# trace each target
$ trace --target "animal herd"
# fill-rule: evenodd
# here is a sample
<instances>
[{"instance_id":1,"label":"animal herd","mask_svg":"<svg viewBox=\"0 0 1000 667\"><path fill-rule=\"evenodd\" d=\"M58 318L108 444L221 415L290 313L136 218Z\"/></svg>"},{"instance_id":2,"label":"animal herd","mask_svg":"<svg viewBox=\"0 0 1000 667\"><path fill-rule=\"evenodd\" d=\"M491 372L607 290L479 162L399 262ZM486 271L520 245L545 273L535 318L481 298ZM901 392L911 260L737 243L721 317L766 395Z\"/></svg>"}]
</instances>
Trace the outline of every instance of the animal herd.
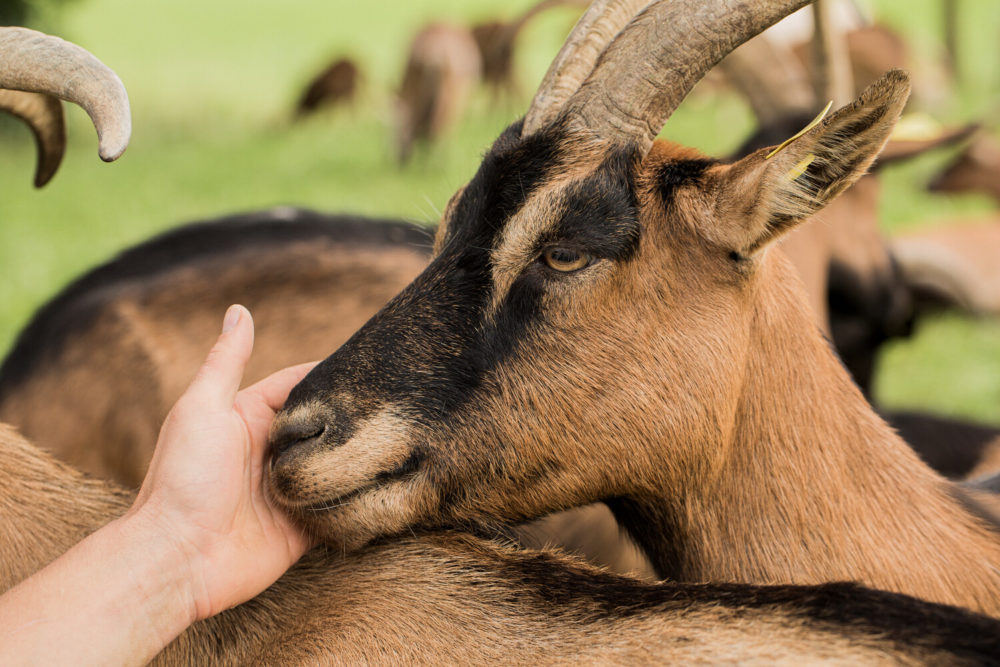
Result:
<instances>
[{"instance_id":1,"label":"animal herd","mask_svg":"<svg viewBox=\"0 0 1000 667\"><path fill-rule=\"evenodd\" d=\"M300 361L325 357L293 390L270 430L268 492L273 501L322 542L259 597L192 626L157 656L159 664L483 663L1000 664L1000 428L873 406L870 390L877 348L935 308L1000 313L1000 278L990 250L1000 247L996 220L885 239L878 228L879 168L947 145L969 146L937 186L996 190L1000 171L989 172L989 138L972 126L918 141L892 135L910 94L910 77L893 62L855 92L865 51L823 24L826 0L817 9L813 61L788 58L779 42L753 38L809 0L594 0L567 37L523 116L501 133L431 231L399 221L285 208L189 223L133 247L78 278L36 312L0 366L0 594L127 510L148 465L162 420L204 357L226 305L243 302L259 324L247 381ZM59 98L86 108L99 132L103 160L119 157L131 132L127 96L115 74L82 48L24 28L0 28L0 107L29 123L39 145L38 186L52 178L66 147ZM476 59L476 73L497 88L512 86L511 47L521 24L558 1L546 0L516 20L459 33L439 23L420 32L412 47L401 95L418 97L421 79L474 75L456 71ZM761 128L737 153L722 160L656 137L695 84L718 63L728 82L747 97ZM336 63L301 98L304 113L327 95L350 96L359 76L353 64ZM411 106L408 142L449 114L426 101ZM837 88L848 98L811 122L827 93ZM844 86L845 56L853 50L854 77ZM460 64L447 59L459 47L471 55Z\"/></svg>"}]
</instances>

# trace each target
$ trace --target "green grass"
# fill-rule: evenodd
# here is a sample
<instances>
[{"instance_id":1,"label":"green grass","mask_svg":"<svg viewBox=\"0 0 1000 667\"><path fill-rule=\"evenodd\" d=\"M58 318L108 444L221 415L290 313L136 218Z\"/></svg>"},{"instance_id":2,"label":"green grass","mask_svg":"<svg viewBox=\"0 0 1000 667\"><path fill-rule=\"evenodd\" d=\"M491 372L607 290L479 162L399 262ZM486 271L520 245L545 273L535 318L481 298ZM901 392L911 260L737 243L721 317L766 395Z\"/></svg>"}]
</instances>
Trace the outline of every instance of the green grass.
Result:
<instances>
[{"instance_id":1,"label":"green grass","mask_svg":"<svg viewBox=\"0 0 1000 667\"><path fill-rule=\"evenodd\" d=\"M463 120L442 143L401 170L392 159L392 97L411 33L429 19L469 21L495 16L512 16L534 0L429 0L369 4L299 0L281 2L173 0L166 4L119 0L75 0L57 14L44 14L41 27L89 48L121 75L133 104L134 139L122 160L109 166L97 161L95 135L82 111L69 110L70 149L59 174L44 191L30 189L34 150L28 132L12 121L0 120L0 268L0 350L5 349L33 311L64 283L117 250L180 222L283 204L433 221L453 191L472 174L489 142L525 109L531 93L575 18L573 10L551 11L522 36L517 67L524 91L520 99L498 104L480 91ZM1000 330L997 323L948 319L925 326L915 342L895 346L886 359L878 391L890 404L927 406L1000 422ZM933 112L947 122L958 122L996 112L1000 78L995 38L1000 26L1000 3L964 3L963 84L958 93L930 95ZM991 210L986 200L934 198L918 187L949 155L941 153L887 173L883 214L887 230ZM696 90L670 122L668 137L722 155L737 145L753 125L746 108L731 96ZM364 67L363 95L353 109L325 114L298 125L288 122L290 108L310 75L336 55L351 55ZM939 60L939 35L933 19L939 0L903 2L878 2L879 14L911 38L924 65Z\"/></svg>"}]
</instances>

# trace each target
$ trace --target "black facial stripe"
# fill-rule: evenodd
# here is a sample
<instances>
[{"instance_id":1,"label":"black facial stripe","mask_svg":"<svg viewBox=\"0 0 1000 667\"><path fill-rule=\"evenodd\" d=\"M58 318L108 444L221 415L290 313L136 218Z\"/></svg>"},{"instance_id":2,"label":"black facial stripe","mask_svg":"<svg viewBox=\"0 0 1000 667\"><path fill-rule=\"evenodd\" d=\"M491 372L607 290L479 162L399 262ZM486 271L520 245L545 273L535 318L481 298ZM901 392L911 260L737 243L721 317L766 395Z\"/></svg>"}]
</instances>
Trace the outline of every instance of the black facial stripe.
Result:
<instances>
[{"instance_id":1,"label":"black facial stripe","mask_svg":"<svg viewBox=\"0 0 1000 667\"><path fill-rule=\"evenodd\" d=\"M638 206L634 184L634 151L623 149L612 153L593 175L572 186L567 193L564 212L551 231L539 238L539 250L548 245L564 244L602 258L623 261L632 257L637 250L641 232L638 220Z\"/></svg>"},{"instance_id":2,"label":"black facial stripe","mask_svg":"<svg viewBox=\"0 0 1000 667\"><path fill-rule=\"evenodd\" d=\"M507 222L560 164L562 152L561 132L556 127L536 134L524 140L520 139L521 122L517 122L504 132L484 159L476 175L470 182L457 203L448 228L445 244L454 243L463 248L491 249L496 245Z\"/></svg>"},{"instance_id":3,"label":"black facial stripe","mask_svg":"<svg viewBox=\"0 0 1000 667\"><path fill-rule=\"evenodd\" d=\"M677 191L681 187L696 184L707 169L720 163L716 160L708 159L687 159L665 162L660 168L656 179L659 189L660 197L665 205L670 205L673 201Z\"/></svg>"}]
</instances>

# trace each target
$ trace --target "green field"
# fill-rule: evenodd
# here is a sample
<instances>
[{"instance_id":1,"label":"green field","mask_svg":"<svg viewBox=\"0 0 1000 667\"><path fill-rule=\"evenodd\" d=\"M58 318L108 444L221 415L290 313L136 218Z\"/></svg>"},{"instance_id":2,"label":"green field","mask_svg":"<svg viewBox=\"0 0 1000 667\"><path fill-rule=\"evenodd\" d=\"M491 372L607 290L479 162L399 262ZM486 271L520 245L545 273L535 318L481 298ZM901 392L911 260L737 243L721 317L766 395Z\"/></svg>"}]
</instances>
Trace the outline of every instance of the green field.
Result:
<instances>
[{"instance_id":1,"label":"green field","mask_svg":"<svg viewBox=\"0 0 1000 667\"><path fill-rule=\"evenodd\" d=\"M81 110L69 110L71 147L59 174L45 190L32 191L33 145L27 130L5 119L0 123L0 189L0 267L0 350L6 349L31 312L67 281L119 249L181 222L282 204L401 217L420 222L434 221L453 190L469 177L494 136L525 109L530 94L575 18L573 9L553 10L522 36L517 66L523 89L521 99L498 103L482 90L472 102L463 122L441 144L402 170L393 163L392 97L410 35L427 20L473 21L493 16L511 16L534 0L428 0L366 4L312 0L141 3L122 0L75 0L57 13L44 15L39 27L86 46L118 72L128 88L133 106L134 135L130 148L120 162L108 166L98 161L94 134ZM877 387L888 404L919 406L1000 422L1000 322L948 317L926 323L914 340L896 345L887 353ZM954 95L931 83L931 110L945 123L995 117L1000 99L1000 61L996 39L1000 26L1000 3L964 3L961 86ZM990 213L990 202L978 197L942 198L923 194L919 185L951 156L946 151L887 173L883 214L887 231L959 216ZM752 121L742 102L729 95L704 91L692 95L671 121L665 135L717 155L732 149L751 129ZM336 55L350 55L364 67L364 91L356 106L292 125L289 112L308 76ZM875 13L909 37L916 56L915 71L932 70L940 59L939 0L885 1L876 4Z\"/></svg>"}]
</instances>

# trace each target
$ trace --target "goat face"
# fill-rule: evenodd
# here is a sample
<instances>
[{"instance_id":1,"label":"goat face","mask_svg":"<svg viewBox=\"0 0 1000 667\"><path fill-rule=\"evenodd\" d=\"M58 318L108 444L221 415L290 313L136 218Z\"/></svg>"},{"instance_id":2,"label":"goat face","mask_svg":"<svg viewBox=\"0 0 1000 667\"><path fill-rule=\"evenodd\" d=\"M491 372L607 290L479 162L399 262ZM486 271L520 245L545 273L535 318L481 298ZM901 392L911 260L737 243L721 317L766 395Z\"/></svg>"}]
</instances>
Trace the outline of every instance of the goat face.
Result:
<instances>
[{"instance_id":1,"label":"goat face","mask_svg":"<svg viewBox=\"0 0 1000 667\"><path fill-rule=\"evenodd\" d=\"M660 142L644 155L626 145L604 143L559 121L522 139L516 124L499 139L472 180L449 206L438 237L436 258L418 278L294 389L272 432L271 490L278 501L323 538L350 548L406 528L521 520L588 501L640 495L652 476L710 469L727 441L747 359L756 347L774 342L752 340L753 313L794 278L782 259L763 250L783 231L824 204L863 173L887 137L909 90L904 74L891 73L863 96L768 160L766 148L727 166Z\"/></svg>"},{"instance_id":2,"label":"goat face","mask_svg":"<svg viewBox=\"0 0 1000 667\"><path fill-rule=\"evenodd\" d=\"M529 497L532 485L581 486L556 506L529 504L514 510L517 519L578 502L603 490L642 444L622 442L622 434L636 432L635 421L661 422L664 403L675 405L659 436L680 441L680 433L723 418L704 412L746 345L737 331L719 335L747 283L743 269L721 245L699 245L696 230L711 188L724 177L713 162L673 148L659 147L643 164L634 152L596 144L580 150L581 139L555 129L520 140L517 125L500 138L475 177L453 204L440 234L438 255L424 273L294 391L275 430L275 461L272 472L275 495L330 537L350 534L377 515L378 530L395 531L452 507L473 508L476 520L508 519L493 512L502 493L504 507ZM711 278L689 285L684 277L706 262L716 265ZM589 451L593 442L617 442L620 450ZM683 324L705 334L692 337L672 336ZM663 381L636 383L637 377L653 375Z\"/></svg>"}]
</instances>

